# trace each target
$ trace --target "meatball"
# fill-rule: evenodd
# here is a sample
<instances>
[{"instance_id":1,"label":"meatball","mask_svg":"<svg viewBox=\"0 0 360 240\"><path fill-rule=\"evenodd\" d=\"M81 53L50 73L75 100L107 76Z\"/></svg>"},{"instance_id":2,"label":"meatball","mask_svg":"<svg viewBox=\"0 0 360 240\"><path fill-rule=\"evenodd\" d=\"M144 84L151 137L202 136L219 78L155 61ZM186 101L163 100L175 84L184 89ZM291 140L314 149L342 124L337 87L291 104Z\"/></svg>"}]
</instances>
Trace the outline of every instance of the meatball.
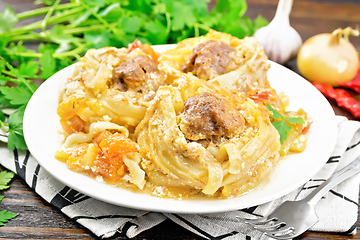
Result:
<instances>
[{"instance_id":1,"label":"meatball","mask_svg":"<svg viewBox=\"0 0 360 240\"><path fill-rule=\"evenodd\" d=\"M217 97L216 95L205 92L198 95L193 96L187 99L185 103L185 108L180 123L180 128L187 139L192 140L210 139L214 136L219 137L232 137L240 134L244 128L244 118L232 103L223 98Z\"/></svg>"},{"instance_id":2,"label":"meatball","mask_svg":"<svg viewBox=\"0 0 360 240\"><path fill-rule=\"evenodd\" d=\"M193 50L190 56L188 61L184 63L182 67L182 71L186 73L191 72L198 77L202 79L208 80L213 78L217 76L228 72L237 68L239 64L236 60L236 50L232 47L225 43L221 41L214 40L210 40L196 46Z\"/></svg>"},{"instance_id":3,"label":"meatball","mask_svg":"<svg viewBox=\"0 0 360 240\"><path fill-rule=\"evenodd\" d=\"M124 85L125 85L124 89L130 89L136 91L143 92L156 91L160 85L164 85L165 80L166 76L164 72L159 70L155 62L151 58L146 55L138 55L133 57L122 63L114 69L114 79Z\"/></svg>"}]
</instances>

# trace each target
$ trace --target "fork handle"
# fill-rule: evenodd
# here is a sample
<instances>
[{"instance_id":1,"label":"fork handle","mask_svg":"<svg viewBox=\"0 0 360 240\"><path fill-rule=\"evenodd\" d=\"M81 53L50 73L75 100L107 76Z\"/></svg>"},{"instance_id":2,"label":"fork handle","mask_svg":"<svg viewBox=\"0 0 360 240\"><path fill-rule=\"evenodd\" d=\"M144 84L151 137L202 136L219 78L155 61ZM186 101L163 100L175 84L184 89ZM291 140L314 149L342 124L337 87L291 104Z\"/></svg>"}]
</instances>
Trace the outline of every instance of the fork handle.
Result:
<instances>
[{"instance_id":1,"label":"fork handle","mask_svg":"<svg viewBox=\"0 0 360 240\"><path fill-rule=\"evenodd\" d=\"M354 160L354 161L335 173L327 180L324 182L312 192L304 199L302 200L307 202L311 205L315 206L318 202L325 194L326 193L335 186L354 175L360 172L360 157Z\"/></svg>"}]
</instances>

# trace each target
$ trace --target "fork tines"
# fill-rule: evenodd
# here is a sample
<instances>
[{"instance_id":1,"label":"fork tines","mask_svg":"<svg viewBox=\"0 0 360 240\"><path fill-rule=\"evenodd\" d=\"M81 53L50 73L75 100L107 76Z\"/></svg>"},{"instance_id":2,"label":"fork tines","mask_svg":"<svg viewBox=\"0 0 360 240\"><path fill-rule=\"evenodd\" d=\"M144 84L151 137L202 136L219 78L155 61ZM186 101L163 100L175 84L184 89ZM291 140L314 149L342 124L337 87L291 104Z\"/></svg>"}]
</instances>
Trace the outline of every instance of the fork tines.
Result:
<instances>
[{"instance_id":1,"label":"fork tines","mask_svg":"<svg viewBox=\"0 0 360 240\"><path fill-rule=\"evenodd\" d=\"M292 227L287 227L285 223L283 222L279 222L277 218L273 218L263 217L255 219L251 219L237 218L243 221L245 223L255 227L253 228L264 233L268 236L277 239L290 239L294 237L293 231L296 230Z\"/></svg>"}]
</instances>

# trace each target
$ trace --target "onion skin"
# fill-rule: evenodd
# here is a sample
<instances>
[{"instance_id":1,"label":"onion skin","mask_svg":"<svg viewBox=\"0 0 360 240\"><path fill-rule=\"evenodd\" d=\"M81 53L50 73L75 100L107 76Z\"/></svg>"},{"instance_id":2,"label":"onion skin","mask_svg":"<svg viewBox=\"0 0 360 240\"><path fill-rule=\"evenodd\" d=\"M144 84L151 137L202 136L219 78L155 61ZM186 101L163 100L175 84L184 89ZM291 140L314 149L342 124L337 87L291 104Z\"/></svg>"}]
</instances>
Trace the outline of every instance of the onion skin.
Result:
<instances>
[{"instance_id":1,"label":"onion skin","mask_svg":"<svg viewBox=\"0 0 360 240\"><path fill-rule=\"evenodd\" d=\"M353 45L339 35L334 34L336 30L332 33L325 33L316 35L308 39L301 47L298 53L297 60L297 64L299 71L302 75L302 76L310 81L330 84L333 86L339 86L339 83L351 81L356 76L359 66L359 57L357 51Z\"/></svg>"}]
</instances>

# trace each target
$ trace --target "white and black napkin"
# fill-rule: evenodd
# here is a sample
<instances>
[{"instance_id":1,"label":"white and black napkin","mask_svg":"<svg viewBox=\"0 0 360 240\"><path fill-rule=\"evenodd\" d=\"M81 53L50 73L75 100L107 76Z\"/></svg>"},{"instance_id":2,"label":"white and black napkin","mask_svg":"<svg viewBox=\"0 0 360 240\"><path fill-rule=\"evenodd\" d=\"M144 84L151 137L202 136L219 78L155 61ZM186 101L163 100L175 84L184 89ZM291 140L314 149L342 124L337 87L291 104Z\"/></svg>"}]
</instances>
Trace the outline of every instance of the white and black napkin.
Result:
<instances>
[{"instance_id":1,"label":"white and black napkin","mask_svg":"<svg viewBox=\"0 0 360 240\"><path fill-rule=\"evenodd\" d=\"M274 201L261 205L229 212L208 214L178 214L151 212L126 208L110 204L94 199L76 191L59 182L41 167L28 151L21 152L8 150L5 143L0 143L0 164L23 178L30 187L45 200L59 209L70 218L87 228L100 238L107 238L115 235L126 236L131 239L140 233L157 225L168 218L183 227L206 239L242 239L247 240L270 239L239 221L235 217L252 218L267 215L285 200L294 200L301 199L328 178L336 170L352 161L360 155L360 122L350 121L343 117L337 117L338 125L338 136L337 143L332 155L328 160L322 170L302 187L283 197ZM311 230L315 231L332 232L347 234L354 234L356 230L356 224L358 217L358 200L360 176L356 175L334 188L319 201L316 210L320 220ZM0 140L7 140L3 136Z\"/></svg>"}]
</instances>

